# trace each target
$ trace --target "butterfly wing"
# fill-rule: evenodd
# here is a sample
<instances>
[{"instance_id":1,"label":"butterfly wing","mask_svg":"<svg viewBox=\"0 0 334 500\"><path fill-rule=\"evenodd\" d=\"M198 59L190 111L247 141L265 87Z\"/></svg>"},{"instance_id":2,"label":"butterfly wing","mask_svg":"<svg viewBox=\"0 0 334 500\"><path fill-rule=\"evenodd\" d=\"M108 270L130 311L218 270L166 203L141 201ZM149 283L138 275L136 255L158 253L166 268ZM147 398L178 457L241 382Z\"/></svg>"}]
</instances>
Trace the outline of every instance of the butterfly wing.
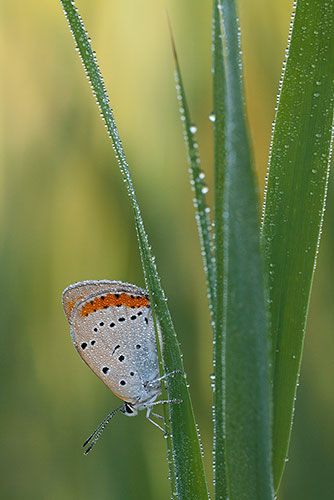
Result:
<instances>
[{"instance_id":1,"label":"butterfly wing","mask_svg":"<svg viewBox=\"0 0 334 500\"><path fill-rule=\"evenodd\" d=\"M89 280L85 281L77 282L68 286L64 291L62 297L63 308L69 322L72 311L77 302L92 294L108 288L126 291L130 294L139 294L148 297L147 292L143 289L134 285L117 281L105 280Z\"/></svg>"},{"instance_id":2,"label":"butterfly wing","mask_svg":"<svg viewBox=\"0 0 334 500\"><path fill-rule=\"evenodd\" d=\"M85 281L77 282L68 286L64 291L62 296L62 300L64 311L69 322L70 320L71 313L76 303L92 293L97 292L101 289L105 289L119 282L108 280L92 281Z\"/></svg>"},{"instance_id":3,"label":"butterfly wing","mask_svg":"<svg viewBox=\"0 0 334 500\"><path fill-rule=\"evenodd\" d=\"M154 326L152 315L149 305L149 298L145 290L130 284L119 282L105 282L83 282L74 285L75 294L70 286L64 293L65 298L64 309L71 310L67 303L75 301L69 318L73 343L83 360L108 387L112 392L125 401L133 404L150 396L149 391L145 386L145 382L153 380L159 376L159 371ZM94 292L80 298L81 294L93 288Z\"/></svg>"}]
</instances>

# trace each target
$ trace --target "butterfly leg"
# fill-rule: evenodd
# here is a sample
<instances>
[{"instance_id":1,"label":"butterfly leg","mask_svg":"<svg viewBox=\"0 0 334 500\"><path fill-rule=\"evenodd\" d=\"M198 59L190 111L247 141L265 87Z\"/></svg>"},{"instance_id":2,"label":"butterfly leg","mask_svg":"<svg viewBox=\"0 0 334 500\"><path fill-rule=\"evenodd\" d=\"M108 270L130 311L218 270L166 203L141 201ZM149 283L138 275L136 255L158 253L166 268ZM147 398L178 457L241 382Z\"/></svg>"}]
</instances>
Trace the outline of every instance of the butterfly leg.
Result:
<instances>
[{"instance_id":1,"label":"butterfly leg","mask_svg":"<svg viewBox=\"0 0 334 500\"><path fill-rule=\"evenodd\" d=\"M153 412L151 412L152 415L158 418L163 419L164 419L164 416L161 415Z\"/></svg>"},{"instance_id":2,"label":"butterfly leg","mask_svg":"<svg viewBox=\"0 0 334 500\"><path fill-rule=\"evenodd\" d=\"M168 432L163 429L160 425L155 422L150 418L150 413L154 416L159 418L164 419L164 417L158 414L154 413L153 414L152 407L158 404L171 403L180 403L183 401L176 399L172 399L174 400L168 400L156 401L151 403L147 406L146 417L147 419L157 427L164 432L164 436L166 437L168 436Z\"/></svg>"},{"instance_id":3,"label":"butterfly leg","mask_svg":"<svg viewBox=\"0 0 334 500\"><path fill-rule=\"evenodd\" d=\"M150 418L151 408L152 407L148 407L146 412L146 416L147 420L148 420L157 427L163 432L165 433L166 431L160 425L155 422ZM157 415L152 412L152 415L159 416L160 418L160 415ZM163 418L162 416L161 418Z\"/></svg>"},{"instance_id":4,"label":"butterfly leg","mask_svg":"<svg viewBox=\"0 0 334 500\"><path fill-rule=\"evenodd\" d=\"M182 401L178 399L173 399L171 400L161 400L150 403L146 406L146 408L151 409L152 406L154 406L158 404L175 403L181 403Z\"/></svg>"},{"instance_id":5,"label":"butterfly leg","mask_svg":"<svg viewBox=\"0 0 334 500\"><path fill-rule=\"evenodd\" d=\"M170 376L172 376L178 373L181 374L183 374L184 373L180 370L176 370L174 371L169 373L155 379L148 383L147 385L153 385L158 382L166 379Z\"/></svg>"}]
</instances>

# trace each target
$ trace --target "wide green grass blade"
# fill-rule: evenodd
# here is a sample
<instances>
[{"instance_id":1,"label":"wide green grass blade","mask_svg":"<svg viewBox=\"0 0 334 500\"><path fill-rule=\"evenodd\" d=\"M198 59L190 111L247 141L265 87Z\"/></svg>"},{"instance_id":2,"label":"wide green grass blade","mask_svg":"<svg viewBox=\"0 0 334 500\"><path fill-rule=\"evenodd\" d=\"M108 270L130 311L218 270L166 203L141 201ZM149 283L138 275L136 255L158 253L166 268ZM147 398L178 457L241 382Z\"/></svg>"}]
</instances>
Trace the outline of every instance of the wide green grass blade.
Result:
<instances>
[{"instance_id":1,"label":"wide green grass blade","mask_svg":"<svg viewBox=\"0 0 334 500\"><path fill-rule=\"evenodd\" d=\"M226 160L225 139L225 89L226 85L225 78L220 10L218 6L218 0L214 0L213 7L212 31L213 37L213 98L214 104L213 108L214 148L214 202L215 208L214 212L215 222L215 266L216 270L215 283L215 295L216 299L214 313L214 346L213 359L215 379L214 381L213 428L214 437L213 442L214 484L215 500L227 500L228 496L226 478L224 425L223 356L224 312L224 294L225 290L224 269L224 220L223 215Z\"/></svg>"},{"instance_id":2,"label":"wide green grass blade","mask_svg":"<svg viewBox=\"0 0 334 500\"><path fill-rule=\"evenodd\" d=\"M201 169L198 148L198 144L195 136L197 128L191 120L189 108L185 92L174 39L170 25L169 24L175 67L175 77L177 93L180 106L181 119L184 130L184 137L187 150L189 165L190 165L191 183L194 194L194 204L196 212L196 217L202 252L204 266L207 282L207 291L211 312L213 315L214 305L215 269L213 255L213 250L210 217L210 210L206 202L206 194L208 189L204 181L205 174Z\"/></svg>"},{"instance_id":3,"label":"wide green grass blade","mask_svg":"<svg viewBox=\"0 0 334 500\"><path fill-rule=\"evenodd\" d=\"M108 98L96 59L82 21L73 2L69 0L60 0L69 24L84 66L112 142L132 205L146 283L151 296L153 309L159 320L162 333L162 352L163 366L165 373L177 370L184 371L180 352L171 318L157 272L153 257L143 223L125 156ZM191 498L207 500L208 495L199 441L189 394L185 378L181 374L177 374L167 379L168 395L170 399L178 399L179 403L170 404L170 421L165 422L171 428L168 443L171 447L168 453L170 460L170 473L172 484L172 492L178 499L187 500Z\"/></svg>"},{"instance_id":4,"label":"wide green grass blade","mask_svg":"<svg viewBox=\"0 0 334 500\"><path fill-rule=\"evenodd\" d=\"M294 409L294 403L302 353L304 334L310 294L320 236L326 193L333 119L334 73L334 0L312 0L314 1L299 0L297 3L286 66L284 74L273 135L264 212L263 237L270 289L271 326L273 349L273 394L274 416L273 443L273 465L275 490L278 489L287 455Z\"/></svg>"},{"instance_id":5,"label":"wide green grass blade","mask_svg":"<svg viewBox=\"0 0 334 500\"><path fill-rule=\"evenodd\" d=\"M226 482L229 500L271 500L273 496L271 469L271 400L269 369L269 348L263 266L260 245L258 199L244 110L242 82L240 71L241 63L235 3L230 0L221 0L224 30L225 94L225 134L226 164L223 206L215 208L223 211L224 229L224 275L225 287L223 353L224 428L220 431L225 433Z\"/></svg>"}]
</instances>

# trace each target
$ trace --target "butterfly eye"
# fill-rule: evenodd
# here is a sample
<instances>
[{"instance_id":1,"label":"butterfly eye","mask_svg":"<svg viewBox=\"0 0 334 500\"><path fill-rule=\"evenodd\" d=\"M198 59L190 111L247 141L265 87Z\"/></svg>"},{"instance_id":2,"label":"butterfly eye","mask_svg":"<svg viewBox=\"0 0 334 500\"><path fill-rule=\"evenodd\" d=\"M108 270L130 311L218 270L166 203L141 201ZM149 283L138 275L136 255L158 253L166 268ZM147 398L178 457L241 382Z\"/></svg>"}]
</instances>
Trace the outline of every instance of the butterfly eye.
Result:
<instances>
[{"instance_id":1,"label":"butterfly eye","mask_svg":"<svg viewBox=\"0 0 334 500\"><path fill-rule=\"evenodd\" d=\"M125 407L125 412L129 414L133 414L134 412L133 408L128 404L126 402Z\"/></svg>"}]
</instances>

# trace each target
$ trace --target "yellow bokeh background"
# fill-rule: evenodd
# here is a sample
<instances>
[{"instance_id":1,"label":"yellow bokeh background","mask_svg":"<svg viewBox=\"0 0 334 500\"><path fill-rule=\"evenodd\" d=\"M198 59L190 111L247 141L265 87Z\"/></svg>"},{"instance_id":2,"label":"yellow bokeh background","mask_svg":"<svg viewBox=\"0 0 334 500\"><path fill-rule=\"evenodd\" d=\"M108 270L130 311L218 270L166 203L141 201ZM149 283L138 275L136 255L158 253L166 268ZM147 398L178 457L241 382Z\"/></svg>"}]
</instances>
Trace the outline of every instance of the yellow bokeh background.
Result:
<instances>
[{"instance_id":1,"label":"yellow bokeh background","mask_svg":"<svg viewBox=\"0 0 334 500\"><path fill-rule=\"evenodd\" d=\"M80 360L72 345L61 303L61 291L72 282L88 279L115 279L144 285L131 209L108 136L101 120L58 0L0 1L1 62L0 127L1 328L0 341L1 444L0 470L2 498L18 500L121 499L161 499L170 498L165 442L158 430L145 421L144 414L132 419L116 416L91 454L84 458L80 446L93 429L119 402ZM175 90L173 64L165 8L171 19L192 116L198 127L199 149L208 184L212 188L212 127L208 117L212 109L211 70L211 3L198 0L81 1L76 2L96 51L131 170L142 212L181 344L195 412L201 433L209 482L212 478L211 467L212 430L210 374L212 370L212 337L184 143ZM333 375L333 189L330 184L328 205L310 309L290 453L279 499L332 499L332 472L334 461L333 416L334 412ZM293 1L239 0L247 109L259 184L263 191L276 98L288 33Z\"/></svg>"}]
</instances>

